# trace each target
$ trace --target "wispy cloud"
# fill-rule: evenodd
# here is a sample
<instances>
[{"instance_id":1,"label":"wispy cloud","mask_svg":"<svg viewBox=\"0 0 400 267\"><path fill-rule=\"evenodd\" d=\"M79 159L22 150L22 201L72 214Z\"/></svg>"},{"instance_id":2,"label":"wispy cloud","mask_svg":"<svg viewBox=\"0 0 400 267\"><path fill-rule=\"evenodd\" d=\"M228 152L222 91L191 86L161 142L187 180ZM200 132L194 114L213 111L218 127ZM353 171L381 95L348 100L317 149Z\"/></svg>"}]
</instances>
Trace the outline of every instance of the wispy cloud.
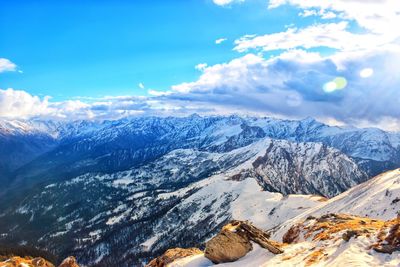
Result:
<instances>
[{"instance_id":1,"label":"wispy cloud","mask_svg":"<svg viewBox=\"0 0 400 267\"><path fill-rule=\"evenodd\" d=\"M309 49L311 48L326 47L339 50L353 50L369 49L392 43L394 41L393 36L383 36L371 33L359 34L348 32L348 22L344 21L336 23L316 24L300 29L295 27L289 28L286 31L259 36L245 36L235 41L235 51L244 52L254 49L259 49L263 51L284 50L298 48Z\"/></svg>"},{"instance_id":2,"label":"wispy cloud","mask_svg":"<svg viewBox=\"0 0 400 267\"><path fill-rule=\"evenodd\" d=\"M145 89L145 87L143 83L139 83L138 86L140 89Z\"/></svg>"},{"instance_id":3,"label":"wispy cloud","mask_svg":"<svg viewBox=\"0 0 400 267\"><path fill-rule=\"evenodd\" d=\"M17 65L9 60L5 58L0 58L0 74L1 72L12 71L16 71L17 69Z\"/></svg>"},{"instance_id":4,"label":"wispy cloud","mask_svg":"<svg viewBox=\"0 0 400 267\"><path fill-rule=\"evenodd\" d=\"M392 26L400 24L400 18L399 14L400 10L400 2L396 0L342 0L334 1L316 0L312 1L290 0L270 0L268 8L272 9L284 5L291 5L306 10L315 9L320 16L324 16L328 12L340 13L343 19L352 20L356 22L362 27L369 30L374 33L399 35L398 31Z\"/></svg>"},{"instance_id":5,"label":"wispy cloud","mask_svg":"<svg viewBox=\"0 0 400 267\"><path fill-rule=\"evenodd\" d=\"M216 40L215 43L216 45L217 43L217 45L222 43L228 39L226 38L220 38Z\"/></svg>"},{"instance_id":6,"label":"wispy cloud","mask_svg":"<svg viewBox=\"0 0 400 267\"><path fill-rule=\"evenodd\" d=\"M244 0L213 0L213 2L217 5L222 6L226 6L236 2L244 2Z\"/></svg>"}]
</instances>

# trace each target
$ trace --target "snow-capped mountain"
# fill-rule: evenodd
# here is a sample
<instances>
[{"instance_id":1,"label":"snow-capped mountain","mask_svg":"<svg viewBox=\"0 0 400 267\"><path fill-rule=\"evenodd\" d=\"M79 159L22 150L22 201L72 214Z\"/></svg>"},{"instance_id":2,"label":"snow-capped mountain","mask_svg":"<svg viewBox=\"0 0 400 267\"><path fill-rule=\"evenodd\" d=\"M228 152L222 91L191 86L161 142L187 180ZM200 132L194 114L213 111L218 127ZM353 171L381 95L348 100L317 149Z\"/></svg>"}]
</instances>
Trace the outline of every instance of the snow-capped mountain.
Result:
<instances>
[{"instance_id":1,"label":"snow-capped mountain","mask_svg":"<svg viewBox=\"0 0 400 267\"><path fill-rule=\"evenodd\" d=\"M194 115L186 118L162 118L154 117L122 119L115 121L85 121L63 122L33 120L29 121L7 120L0 120L0 146L5 152L0 160L0 166L8 172L12 172L11 178L18 181L30 176L30 180L39 181L51 179L48 174L56 171L59 176L69 178L92 171L102 171L109 172L125 170L157 158L175 149L182 148L193 148L204 151L215 152L224 152L245 146L262 138L282 139L297 142L319 142L337 149L358 161L358 165L371 176L390 169L400 166L400 134L384 132L378 129L365 129L330 127L309 118L301 121L280 120L269 118L258 118L231 116L202 117Z\"/></svg>"},{"instance_id":2,"label":"snow-capped mountain","mask_svg":"<svg viewBox=\"0 0 400 267\"><path fill-rule=\"evenodd\" d=\"M117 263L121 266L140 265L169 247L199 245L218 231L221 226L231 219L250 219L265 229L276 227L310 209L320 205L326 197L332 197L370 178L373 173L399 165L399 134L386 132L376 129L364 129L331 127L309 119L297 121L231 116L202 117L194 115L186 118L132 118L113 121L78 121L74 122L30 121L2 121L0 129L0 145L4 150L0 163L7 171L0 176L10 186L0 189L0 242L33 244L65 256L76 255L81 263L91 266L109 266Z\"/></svg>"}]
</instances>

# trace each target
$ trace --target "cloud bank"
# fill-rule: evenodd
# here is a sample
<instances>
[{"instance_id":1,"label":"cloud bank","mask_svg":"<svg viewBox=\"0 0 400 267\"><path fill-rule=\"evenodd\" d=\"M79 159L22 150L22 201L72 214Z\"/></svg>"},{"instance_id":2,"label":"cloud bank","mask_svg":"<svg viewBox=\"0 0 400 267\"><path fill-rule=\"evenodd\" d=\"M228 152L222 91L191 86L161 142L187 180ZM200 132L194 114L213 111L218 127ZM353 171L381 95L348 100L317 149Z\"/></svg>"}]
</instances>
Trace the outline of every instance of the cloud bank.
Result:
<instances>
[{"instance_id":1,"label":"cloud bank","mask_svg":"<svg viewBox=\"0 0 400 267\"><path fill-rule=\"evenodd\" d=\"M168 92L151 90L150 96L136 97L132 96L106 97L84 101L79 100L59 102L54 102L48 97L40 98L23 91L10 89L0 91L0 117L27 117L36 116L58 118L93 118L97 119L114 118L136 115L186 115L196 112L202 114L227 114L234 113L267 115L290 118L300 118L311 116L329 123L369 126L373 125L392 130L400 130L400 78L397 74L400 64L400 50L396 48L379 48L364 53L358 52L351 53L345 52L326 57L303 50L290 50L276 57L266 59L261 56L250 53L226 63L202 67L199 79L193 82L174 85Z\"/></svg>"}]
</instances>

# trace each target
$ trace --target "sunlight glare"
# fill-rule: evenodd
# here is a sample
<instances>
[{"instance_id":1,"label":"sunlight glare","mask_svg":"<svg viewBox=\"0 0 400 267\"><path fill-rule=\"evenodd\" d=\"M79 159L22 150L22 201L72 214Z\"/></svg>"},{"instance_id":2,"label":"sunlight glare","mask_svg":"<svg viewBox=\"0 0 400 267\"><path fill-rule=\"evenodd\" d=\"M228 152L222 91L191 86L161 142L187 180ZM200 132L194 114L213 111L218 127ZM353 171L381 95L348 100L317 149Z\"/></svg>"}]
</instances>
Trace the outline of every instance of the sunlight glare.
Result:
<instances>
[{"instance_id":1,"label":"sunlight glare","mask_svg":"<svg viewBox=\"0 0 400 267\"><path fill-rule=\"evenodd\" d=\"M335 79L324 84L323 89L325 92L329 93L333 92L337 90L341 90L345 88L347 85L347 80L343 77L336 77Z\"/></svg>"},{"instance_id":2,"label":"sunlight glare","mask_svg":"<svg viewBox=\"0 0 400 267\"><path fill-rule=\"evenodd\" d=\"M359 77L366 78L367 78L373 75L374 71L372 68L365 68L361 70L359 74L361 76Z\"/></svg>"}]
</instances>

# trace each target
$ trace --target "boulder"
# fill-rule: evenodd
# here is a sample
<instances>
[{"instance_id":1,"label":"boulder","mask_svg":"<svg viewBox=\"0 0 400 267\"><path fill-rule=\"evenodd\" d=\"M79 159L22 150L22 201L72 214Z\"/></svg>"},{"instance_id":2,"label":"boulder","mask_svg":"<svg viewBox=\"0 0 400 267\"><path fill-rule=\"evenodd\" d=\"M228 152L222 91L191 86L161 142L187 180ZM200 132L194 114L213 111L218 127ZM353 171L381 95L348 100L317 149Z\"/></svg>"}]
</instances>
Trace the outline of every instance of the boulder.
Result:
<instances>
[{"instance_id":1,"label":"boulder","mask_svg":"<svg viewBox=\"0 0 400 267\"><path fill-rule=\"evenodd\" d=\"M205 256L209 259L214 263L219 263L230 262L235 261L244 256L250 251L252 250L252 245L248 237L239 233L228 230L222 230L219 234L206 243Z\"/></svg>"}]
</instances>

